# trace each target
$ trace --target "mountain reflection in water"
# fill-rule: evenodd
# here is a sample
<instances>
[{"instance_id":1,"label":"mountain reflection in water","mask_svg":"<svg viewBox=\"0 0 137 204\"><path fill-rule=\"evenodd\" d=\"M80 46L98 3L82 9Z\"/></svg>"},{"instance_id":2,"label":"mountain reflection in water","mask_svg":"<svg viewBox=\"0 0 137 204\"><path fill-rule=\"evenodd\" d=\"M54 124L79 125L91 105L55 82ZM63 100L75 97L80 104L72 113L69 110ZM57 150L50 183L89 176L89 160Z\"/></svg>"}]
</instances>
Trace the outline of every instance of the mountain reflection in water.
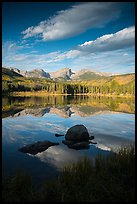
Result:
<instances>
[{"instance_id":1,"label":"mountain reflection in water","mask_svg":"<svg viewBox=\"0 0 137 204\"><path fill-rule=\"evenodd\" d=\"M134 114L135 104L133 99L129 98L108 98L79 96L75 97L59 96L50 97L40 98L41 97L23 98L14 97L6 98L2 98L2 109L3 107L2 116L2 150L3 174L8 175L18 170L16 169L25 169L37 178L46 174L47 178L56 169L62 169L65 163L76 162L80 157L87 156L94 158L98 154L109 154L111 151L116 152L120 146L125 145L134 144L135 140L135 118ZM64 136L60 137L56 137L55 134L61 134L65 135L68 129L77 124L83 124L88 130L90 136L94 135L94 140L98 144L90 144L90 148L79 150L71 149L62 143ZM48 140L52 142L58 142L59 146L51 146L46 150L35 155L25 154L18 151L18 149L26 145L34 143L38 141L43 141Z\"/></svg>"},{"instance_id":2,"label":"mountain reflection in water","mask_svg":"<svg viewBox=\"0 0 137 204\"><path fill-rule=\"evenodd\" d=\"M72 113L78 115L82 117L88 116L101 111L111 111L120 112L131 113L135 113L135 103L134 98L120 98L89 96L48 96L46 97L8 97L3 97L2 100L2 117L7 117L16 113L20 112L23 114L32 114L37 116L41 116L45 114L51 112L49 113L57 114L62 117L71 117ZM20 111L26 110L23 112Z\"/></svg>"},{"instance_id":3,"label":"mountain reflection in water","mask_svg":"<svg viewBox=\"0 0 137 204\"><path fill-rule=\"evenodd\" d=\"M111 114L111 113L115 114L118 112L108 111L110 110L98 111L92 110L92 106L90 111L90 106L89 108L89 112L87 113L83 112L81 108L81 111L80 108L76 106L68 107L70 106L64 106L66 107L57 108L53 107L41 108L26 108L22 110L16 110L16 113L14 114L9 111L9 115L8 116L16 117L21 116L30 115L38 117L41 117L48 113L51 114L55 114L61 117L65 118L72 117L70 116L75 115L83 117L89 116L93 115L92 116L100 114L109 114L107 113Z\"/></svg>"}]
</instances>

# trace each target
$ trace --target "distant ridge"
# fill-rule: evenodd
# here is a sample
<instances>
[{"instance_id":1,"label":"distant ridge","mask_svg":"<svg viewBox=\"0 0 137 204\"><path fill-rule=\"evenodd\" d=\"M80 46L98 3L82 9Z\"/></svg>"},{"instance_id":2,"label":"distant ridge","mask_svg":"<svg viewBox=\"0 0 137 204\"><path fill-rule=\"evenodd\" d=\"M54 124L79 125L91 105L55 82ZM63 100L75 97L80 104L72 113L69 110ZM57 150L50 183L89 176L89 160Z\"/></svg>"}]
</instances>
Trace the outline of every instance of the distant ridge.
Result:
<instances>
[{"instance_id":1,"label":"distant ridge","mask_svg":"<svg viewBox=\"0 0 137 204\"><path fill-rule=\"evenodd\" d=\"M17 72L13 71L13 69L10 69L2 67L2 80L3 78L3 77L7 79L20 78L20 77L23 78L23 76Z\"/></svg>"},{"instance_id":2,"label":"distant ridge","mask_svg":"<svg viewBox=\"0 0 137 204\"><path fill-rule=\"evenodd\" d=\"M4 68L6 69L5 74L9 73L8 72L12 75L14 75L19 74L16 76L21 76L29 78L40 78L51 79L61 81L65 81L69 80L74 81L83 81L98 80L105 79L109 77L113 77L113 76L118 78L119 81L120 77L120 76L133 75L131 74L116 74L100 72L93 71L86 69L82 69L78 71L74 72L69 68L63 68L58 70L54 72L47 72L42 69L35 69L31 71L24 71L17 68L13 68L9 67L11 68ZM3 72L4 74L4 69Z\"/></svg>"}]
</instances>

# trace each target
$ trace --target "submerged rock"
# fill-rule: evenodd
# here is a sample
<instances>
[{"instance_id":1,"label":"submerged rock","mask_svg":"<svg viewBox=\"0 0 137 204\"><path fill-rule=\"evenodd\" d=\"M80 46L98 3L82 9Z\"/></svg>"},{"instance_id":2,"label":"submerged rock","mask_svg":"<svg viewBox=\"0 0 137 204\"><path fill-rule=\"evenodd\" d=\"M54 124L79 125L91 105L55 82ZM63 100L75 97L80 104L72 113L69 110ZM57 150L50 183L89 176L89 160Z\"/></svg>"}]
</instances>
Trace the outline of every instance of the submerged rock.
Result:
<instances>
[{"instance_id":1,"label":"submerged rock","mask_svg":"<svg viewBox=\"0 0 137 204\"><path fill-rule=\"evenodd\" d=\"M49 148L50 146L59 145L59 143L56 143L48 141L38 141L38 142L31 144L30 144L19 149L19 151L26 153L29 153L34 155L40 152L42 152Z\"/></svg>"},{"instance_id":2,"label":"submerged rock","mask_svg":"<svg viewBox=\"0 0 137 204\"><path fill-rule=\"evenodd\" d=\"M75 144L75 141L69 140L62 140L62 144L63 143L66 145L71 145Z\"/></svg>"},{"instance_id":3,"label":"submerged rock","mask_svg":"<svg viewBox=\"0 0 137 204\"><path fill-rule=\"evenodd\" d=\"M56 137L64 136L65 135L59 134L55 134Z\"/></svg>"},{"instance_id":4,"label":"submerged rock","mask_svg":"<svg viewBox=\"0 0 137 204\"><path fill-rule=\"evenodd\" d=\"M90 144L97 144L97 142L89 141Z\"/></svg>"},{"instance_id":5,"label":"submerged rock","mask_svg":"<svg viewBox=\"0 0 137 204\"><path fill-rule=\"evenodd\" d=\"M77 150L84 149L89 149L90 148L89 143L88 141L81 141L83 142L78 142L67 146L70 148L72 148Z\"/></svg>"},{"instance_id":6,"label":"submerged rock","mask_svg":"<svg viewBox=\"0 0 137 204\"><path fill-rule=\"evenodd\" d=\"M94 138L94 136L90 136L89 139L89 140L93 140Z\"/></svg>"}]
</instances>

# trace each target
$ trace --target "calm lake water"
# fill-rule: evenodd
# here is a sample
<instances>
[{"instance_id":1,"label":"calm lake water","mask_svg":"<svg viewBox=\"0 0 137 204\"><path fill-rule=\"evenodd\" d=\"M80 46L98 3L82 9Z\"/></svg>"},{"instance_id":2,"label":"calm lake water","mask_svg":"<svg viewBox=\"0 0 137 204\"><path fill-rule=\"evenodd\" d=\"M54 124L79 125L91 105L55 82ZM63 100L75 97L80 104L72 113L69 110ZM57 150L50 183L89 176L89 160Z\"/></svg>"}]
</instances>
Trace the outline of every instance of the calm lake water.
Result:
<instances>
[{"instance_id":1,"label":"calm lake water","mask_svg":"<svg viewBox=\"0 0 137 204\"><path fill-rule=\"evenodd\" d=\"M77 96L73 97L67 96L51 96L43 98L37 97L13 97L9 98L3 97L2 102L3 107L2 118L2 171L3 177L11 176L12 175L19 170L23 170L32 175L33 179L37 181L41 181L52 178L60 172L65 163L76 162L80 157L87 156L93 158L98 154L108 154L111 152L116 152L121 145L134 144L135 140L135 116L134 114L135 104L133 99L100 97ZM56 133L64 135L69 128L78 124L82 124L86 126L90 135L94 135L95 137L94 141L98 144L90 144L90 148L79 150L71 149L62 143L64 136L58 137L55 136ZM26 154L18 151L18 149L28 144L31 144L38 141L43 141L48 140L52 142L59 142L59 145L50 147L46 150L35 155Z\"/></svg>"}]
</instances>

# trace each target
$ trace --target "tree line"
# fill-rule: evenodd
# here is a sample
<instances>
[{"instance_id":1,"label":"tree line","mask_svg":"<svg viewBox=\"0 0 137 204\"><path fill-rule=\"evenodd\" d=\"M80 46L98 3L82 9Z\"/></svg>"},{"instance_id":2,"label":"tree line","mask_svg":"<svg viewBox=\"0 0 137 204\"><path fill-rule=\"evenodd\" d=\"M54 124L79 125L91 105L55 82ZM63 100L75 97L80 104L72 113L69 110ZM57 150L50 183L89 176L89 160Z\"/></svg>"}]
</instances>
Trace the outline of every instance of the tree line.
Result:
<instances>
[{"instance_id":1,"label":"tree line","mask_svg":"<svg viewBox=\"0 0 137 204\"><path fill-rule=\"evenodd\" d=\"M73 95L78 94L122 94L127 94L134 95L135 93L135 82L133 81L126 84L121 85L114 80L108 83L103 84L93 85L92 83L88 84L80 82L65 82L47 81L41 80L39 79L38 81L34 80L14 81L2 81L2 93L20 92L25 91L25 92L29 91L33 92L38 91L44 91L48 93L59 94L69 94Z\"/></svg>"}]
</instances>

